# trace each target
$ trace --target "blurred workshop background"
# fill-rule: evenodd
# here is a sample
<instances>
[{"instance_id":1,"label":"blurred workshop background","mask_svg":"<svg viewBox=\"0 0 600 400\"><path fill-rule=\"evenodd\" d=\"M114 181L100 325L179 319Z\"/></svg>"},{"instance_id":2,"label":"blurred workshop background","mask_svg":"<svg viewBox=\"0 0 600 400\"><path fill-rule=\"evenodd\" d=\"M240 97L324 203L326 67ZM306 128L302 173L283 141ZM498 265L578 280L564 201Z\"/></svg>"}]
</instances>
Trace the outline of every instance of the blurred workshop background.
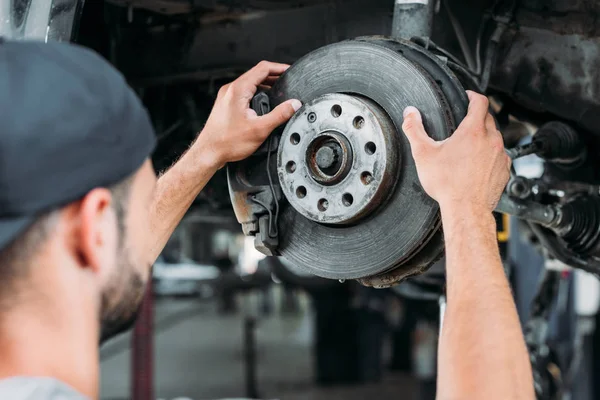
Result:
<instances>
[{"instance_id":1,"label":"blurred workshop background","mask_svg":"<svg viewBox=\"0 0 600 400\"><path fill-rule=\"evenodd\" d=\"M219 89L263 59L293 64L283 89L254 103L260 113L292 87L318 106L322 94L334 94L347 111L366 100L364 111L380 110L385 120L405 109L390 101L429 93L428 114L444 121L466 103L464 88L486 93L507 147L519 158L498 217L498 240L531 356L539 399L591 400L600 398L600 312L600 283L593 274L600 272L600 136L598 132L600 109L600 2L589 0L413 0L0 0L0 36L17 39L71 41L95 50L121 71L149 110L159 141L152 160L158 174L174 164L202 129ZM382 151L384 138L396 140L395 129L386 129L380 146L370 141L356 148L391 168L377 186L395 196L356 197L336 189L344 211L330 222L340 223L334 233L314 215L324 217L329 203L325 197L306 207L291 202L307 196L302 181L320 190L338 178L328 174L316 184L320 172L349 173L334 156L346 139L335 143L310 136L318 130L306 130L302 143L296 130L283 144L307 146L324 157L312 167L313 179L295 178L307 160L276 165L287 146L269 142L247 161L220 170L198 197L153 268L154 279L134 330L110 341L101 348L101 400L164 400L241 398L322 400L389 399L435 400L436 351L445 291L444 260L432 264L443 251L443 236L434 207L419 190L415 171L409 180L392 153ZM262 256L254 245L273 255L293 233L294 243L285 250L324 277L332 263L348 281L328 280L305 274L282 258ZM427 272L382 291L365 287L350 279L360 276L367 283L401 280L408 264L413 268L433 264ZM362 115L341 111L337 105L321 109L351 129L369 132ZM375 184L371 160L354 169L356 187ZM353 74L340 74L340 64L352 67ZM294 187L297 191L277 196L277 190ZM417 210L430 219L419 218L407 210ZM320 121L315 113L309 113L306 121ZM280 202L285 218L277 220ZM522 222L505 214L517 215L530 222ZM363 273L346 276L353 267ZM282 180L273 172L285 170ZM357 212L350 205L365 205ZM560 214L564 204L570 213Z\"/></svg>"},{"instance_id":2,"label":"blurred workshop background","mask_svg":"<svg viewBox=\"0 0 600 400\"><path fill-rule=\"evenodd\" d=\"M397 398L400 392L407 399L434 399L435 358L437 335L437 302L431 299L410 300L390 290L379 290L362 287L355 282L341 282L321 279L304 274L284 259L267 257L255 250L253 239L243 236L233 215L204 215L192 213L185 218L154 266L153 292L148 294L138 322L134 330L107 343L101 349L101 400L156 398L161 399L274 398L297 399L362 399L373 396L383 400Z\"/></svg>"}]
</instances>

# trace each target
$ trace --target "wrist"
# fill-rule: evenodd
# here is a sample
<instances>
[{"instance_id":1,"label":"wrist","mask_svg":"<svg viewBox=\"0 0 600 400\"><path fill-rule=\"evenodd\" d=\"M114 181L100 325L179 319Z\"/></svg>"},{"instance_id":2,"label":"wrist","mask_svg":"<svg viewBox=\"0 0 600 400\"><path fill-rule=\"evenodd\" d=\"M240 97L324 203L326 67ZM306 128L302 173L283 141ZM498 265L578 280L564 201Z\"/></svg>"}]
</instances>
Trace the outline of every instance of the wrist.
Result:
<instances>
[{"instance_id":1,"label":"wrist","mask_svg":"<svg viewBox=\"0 0 600 400\"><path fill-rule=\"evenodd\" d=\"M460 201L462 202L446 202L440 203L440 210L444 223L450 223L457 220L466 221L464 220L482 221L480 222L494 221L492 211L487 207L477 203Z\"/></svg>"},{"instance_id":2,"label":"wrist","mask_svg":"<svg viewBox=\"0 0 600 400\"><path fill-rule=\"evenodd\" d=\"M472 200L458 199L441 199L438 203L442 214L447 213L459 213L465 215L484 216L488 215L492 215L492 210L490 210L489 206L479 201Z\"/></svg>"},{"instance_id":3,"label":"wrist","mask_svg":"<svg viewBox=\"0 0 600 400\"><path fill-rule=\"evenodd\" d=\"M215 172L224 166L225 164L220 155L211 143L206 139L209 135L203 132L201 132L189 151L193 154L194 159L198 161L202 168L208 170Z\"/></svg>"}]
</instances>

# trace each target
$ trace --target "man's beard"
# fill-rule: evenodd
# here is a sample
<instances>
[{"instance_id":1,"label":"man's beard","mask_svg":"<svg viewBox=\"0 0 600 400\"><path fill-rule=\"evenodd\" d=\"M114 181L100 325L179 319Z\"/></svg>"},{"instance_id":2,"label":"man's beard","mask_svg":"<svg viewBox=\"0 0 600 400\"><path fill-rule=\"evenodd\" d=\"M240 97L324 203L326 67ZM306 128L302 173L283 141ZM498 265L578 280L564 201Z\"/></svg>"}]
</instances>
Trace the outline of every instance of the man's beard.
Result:
<instances>
[{"instance_id":1,"label":"man's beard","mask_svg":"<svg viewBox=\"0 0 600 400\"><path fill-rule=\"evenodd\" d=\"M122 246L118 256L119 264L116 269L107 286L103 291L101 299L100 320L100 344L104 343L108 340L132 328L134 325L140 310L143 301L147 286L140 273L136 272L136 270L127 246Z\"/></svg>"}]
</instances>

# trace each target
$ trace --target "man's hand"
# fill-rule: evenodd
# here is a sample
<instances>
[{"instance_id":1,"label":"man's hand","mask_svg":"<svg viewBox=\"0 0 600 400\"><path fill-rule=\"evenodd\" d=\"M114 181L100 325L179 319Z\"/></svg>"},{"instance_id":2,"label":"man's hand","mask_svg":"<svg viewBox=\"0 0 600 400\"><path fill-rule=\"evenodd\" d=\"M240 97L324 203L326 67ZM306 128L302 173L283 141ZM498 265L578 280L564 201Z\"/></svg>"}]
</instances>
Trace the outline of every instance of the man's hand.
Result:
<instances>
[{"instance_id":1,"label":"man's hand","mask_svg":"<svg viewBox=\"0 0 600 400\"><path fill-rule=\"evenodd\" d=\"M438 351L438 399L533 400L534 394L531 367L517 312L499 254L495 221L492 213L510 176L510 159L505 153L502 139L488 110L488 98L468 91L470 101L468 113L454 134L444 141L436 142L426 134L419 112L413 107L406 108L403 129L410 142L420 180L426 192L440 204L445 243L447 308Z\"/></svg>"},{"instance_id":2,"label":"man's hand","mask_svg":"<svg viewBox=\"0 0 600 400\"><path fill-rule=\"evenodd\" d=\"M484 96L468 91L470 102L467 115L453 135L446 140L437 142L428 136L424 129L419 111L413 107L408 107L404 113L404 122L402 128L410 142L413 156L415 160L420 181L426 192L439 203L441 208L469 208L480 211L490 212L494 210L510 176L511 159L505 154L501 133L497 130L493 117L488 113L488 99Z\"/></svg>"},{"instance_id":3,"label":"man's hand","mask_svg":"<svg viewBox=\"0 0 600 400\"><path fill-rule=\"evenodd\" d=\"M259 116L250 108L251 100L259 88L268 88L288 69L288 65L272 63L263 61L236 80L220 89L215 105L201 134L192 146L158 181L154 199L150 213L152 237L147 246L147 253L150 260L154 261L196 197L219 168L228 162L238 161L247 157L256 151L274 129L289 120L302 105L299 100L290 100L278 106L267 115Z\"/></svg>"},{"instance_id":4,"label":"man's hand","mask_svg":"<svg viewBox=\"0 0 600 400\"><path fill-rule=\"evenodd\" d=\"M256 93L259 87L269 87L288 69L288 65L263 61L233 82L222 87L219 91L214 107L196 144L204 148L204 154L209 154L217 167L222 167L225 163L238 161L246 158L256 151L274 129L288 121L302 105L299 100L289 100L281 104L266 115L258 116L250 107L251 100Z\"/></svg>"}]
</instances>

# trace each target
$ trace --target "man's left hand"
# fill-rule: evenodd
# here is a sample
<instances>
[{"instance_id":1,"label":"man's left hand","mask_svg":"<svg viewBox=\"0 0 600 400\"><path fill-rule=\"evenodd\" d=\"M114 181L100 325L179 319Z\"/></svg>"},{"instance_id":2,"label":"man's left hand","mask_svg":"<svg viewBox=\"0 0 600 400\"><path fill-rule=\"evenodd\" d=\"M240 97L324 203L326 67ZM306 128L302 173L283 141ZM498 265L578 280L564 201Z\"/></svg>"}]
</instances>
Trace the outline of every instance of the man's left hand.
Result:
<instances>
[{"instance_id":1,"label":"man's left hand","mask_svg":"<svg viewBox=\"0 0 600 400\"><path fill-rule=\"evenodd\" d=\"M299 100L291 99L281 104L264 116L258 116L256 112L250 108L250 103L259 87L269 87L288 69L289 65L274 63L263 61L231 83L224 86L219 90L216 102L196 145L203 147L203 153L210 156L216 167L220 168L229 162L235 162L246 158L256 151L274 129L288 121L302 105Z\"/></svg>"}]
</instances>

